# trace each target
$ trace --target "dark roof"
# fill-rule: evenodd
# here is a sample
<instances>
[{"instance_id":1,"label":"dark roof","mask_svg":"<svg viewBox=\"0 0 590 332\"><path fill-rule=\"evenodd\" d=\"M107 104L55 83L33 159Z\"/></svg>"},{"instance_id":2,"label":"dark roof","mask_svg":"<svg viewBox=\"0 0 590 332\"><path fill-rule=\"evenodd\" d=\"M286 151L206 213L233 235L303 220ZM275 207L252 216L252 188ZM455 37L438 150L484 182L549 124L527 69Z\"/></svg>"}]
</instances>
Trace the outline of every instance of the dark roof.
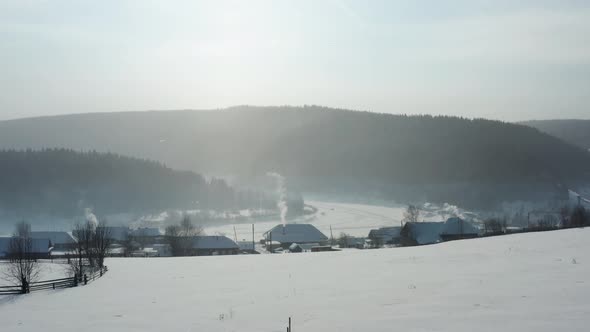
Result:
<instances>
[{"instance_id":1,"label":"dark roof","mask_svg":"<svg viewBox=\"0 0 590 332\"><path fill-rule=\"evenodd\" d=\"M383 227L378 229L374 229L369 232L369 237L372 238L389 238L400 237L401 227L397 226L392 226L394 227Z\"/></svg>"},{"instance_id":2,"label":"dark roof","mask_svg":"<svg viewBox=\"0 0 590 332\"><path fill-rule=\"evenodd\" d=\"M239 249L239 247L234 241L230 239L225 236L195 236L192 241L193 249Z\"/></svg>"},{"instance_id":3,"label":"dark roof","mask_svg":"<svg viewBox=\"0 0 590 332\"><path fill-rule=\"evenodd\" d=\"M50 239L32 239L32 244L31 253L36 254L46 254L50 252ZM6 256L10 250L10 244L14 237L0 237L0 257Z\"/></svg>"},{"instance_id":4,"label":"dark roof","mask_svg":"<svg viewBox=\"0 0 590 332\"><path fill-rule=\"evenodd\" d=\"M264 237L269 240L272 235L272 240L281 243L295 243L302 244L300 243L321 242L328 240L329 239L314 226L310 224L289 224L283 225L281 224L264 233Z\"/></svg>"}]
</instances>

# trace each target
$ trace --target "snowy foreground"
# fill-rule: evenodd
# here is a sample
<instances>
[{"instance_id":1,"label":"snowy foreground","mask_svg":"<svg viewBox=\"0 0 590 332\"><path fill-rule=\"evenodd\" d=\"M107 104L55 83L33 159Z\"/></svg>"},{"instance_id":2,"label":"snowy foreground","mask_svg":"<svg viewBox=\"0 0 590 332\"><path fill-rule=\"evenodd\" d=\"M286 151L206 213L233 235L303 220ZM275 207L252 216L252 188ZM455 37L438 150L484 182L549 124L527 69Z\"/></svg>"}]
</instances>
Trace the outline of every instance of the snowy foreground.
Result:
<instances>
[{"instance_id":1,"label":"snowy foreground","mask_svg":"<svg viewBox=\"0 0 590 332\"><path fill-rule=\"evenodd\" d=\"M0 298L0 331L285 331L288 317L293 317L293 331L585 331L590 324L590 229L574 229L554 232L522 234L491 238L459 241L423 247L318 253L156 259L111 259L108 263L110 270L107 275L89 286L9 298Z\"/></svg>"}]
</instances>

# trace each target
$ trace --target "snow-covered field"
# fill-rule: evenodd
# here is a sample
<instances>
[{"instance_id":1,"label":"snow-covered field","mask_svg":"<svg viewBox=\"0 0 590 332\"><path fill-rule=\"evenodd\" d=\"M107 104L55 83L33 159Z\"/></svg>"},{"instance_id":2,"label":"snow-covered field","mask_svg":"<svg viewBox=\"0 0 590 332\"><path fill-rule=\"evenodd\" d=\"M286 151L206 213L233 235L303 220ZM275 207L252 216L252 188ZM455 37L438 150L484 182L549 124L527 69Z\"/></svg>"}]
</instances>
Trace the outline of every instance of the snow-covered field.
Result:
<instances>
[{"instance_id":1,"label":"snow-covered field","mask_svg":"<svg viewBox=\"0 0 590 332\"><path fill-rule=\"evenodd\" d=\"M387 226L399 226L406 208L406 205L393 205L388 207L362 204L336 203L316 201L306 202L319 210L315 215L294 220L288 222L311 223L330 238L330 225L334 236L338 237L341 232L354 236L366 237L371 229ZM433 221L442 221L454 214L468 219L472 218L466 212L451 205L438 206L429 204L421 207L422 210L420 220ZM204 228L205 233L211 235L226 235L234 240L234 226L239 241L252 239L252 228L250 223L243 223L239 224L226 224L218 226L208 226ZM264 233L281 222L277 220L268 222L259 222L255 224L255 240L261 239Z\"/></svg>"},{"instance_id":2,"label":"snow-covered field","mask_svg":"<svg viewBox=\"0 0 590 332\"><path fill-rule=\"evenodd\" d=\"M69 266L66 264L53 264L48 261L42 261L40 265L39 277L38 279L39 281L65 278L69 277ZM0 261L0 286L9 286L14 284L11 280L7 280L5 273L7 262L5 261Z\"/></svg>"},{"instance_id":3,"label":"snow-covered field","mask_svg":"<svg viewBox=\"0 0 590 332\"><path fill-rule=\"evenodd\" d=\"M109 259L110 272L89 286L0 299L0 330L6 331L285 331L288 317L293 317L293 331L552 331L586 331L590 321L590 229L573 229L560 231L523 234L452 242L420 247L316 253L157 259Z\"/></svg>"}]
</instances>

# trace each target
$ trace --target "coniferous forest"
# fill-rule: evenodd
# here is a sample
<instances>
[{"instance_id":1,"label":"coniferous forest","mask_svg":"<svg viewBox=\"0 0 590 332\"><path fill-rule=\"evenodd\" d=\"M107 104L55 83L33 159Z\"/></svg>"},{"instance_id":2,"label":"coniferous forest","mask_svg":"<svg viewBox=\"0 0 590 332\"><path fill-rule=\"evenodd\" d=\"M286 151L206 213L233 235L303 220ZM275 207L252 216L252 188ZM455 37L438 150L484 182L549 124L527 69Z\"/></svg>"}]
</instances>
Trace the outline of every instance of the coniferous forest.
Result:
<instances>
[{"instance_id":1,"label":"coniferous forest","mask_svg":"<svg viewBox=\"0 0 590 332\"><path fill-rule=\"evenodd\" d=\"M102 214L129 212L157 212L166 209L204 209L221 210L259 206L260 202L272 207L275 202L256 192L237 192L222 179L207 180L202 176L191 171L175 171L158 162L126 157L113 153L79 152L63 149L45 149L37 151L29 150L22 151L10 150L0 151L0 211L23 216L43 214L67 217L77 215L85 208L91 207Z\"/></svg>"}]
</instances>

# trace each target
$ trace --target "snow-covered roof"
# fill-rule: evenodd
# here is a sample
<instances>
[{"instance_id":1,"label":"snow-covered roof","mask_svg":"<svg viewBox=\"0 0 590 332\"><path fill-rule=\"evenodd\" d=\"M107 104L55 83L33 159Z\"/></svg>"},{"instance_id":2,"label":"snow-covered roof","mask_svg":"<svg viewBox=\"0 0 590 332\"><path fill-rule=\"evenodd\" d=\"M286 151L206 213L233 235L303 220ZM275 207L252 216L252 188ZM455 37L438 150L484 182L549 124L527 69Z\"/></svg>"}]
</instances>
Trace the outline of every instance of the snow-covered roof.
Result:
<instances>
[{"instance_id":1,"label":"snow-covered roof","mask_svg":"<svg viewBox=\"0 0 590 332\"><path fill-rule=\"evenodd\" d=\"M466 234L478 234L479 230L469 222L457 217L452 217L447 220L444 224L441 234L453 235Z\"/></svg>"},{"instance_id":2,"label":"snow-covered roof","mask_svg":"<svg viewBox=\"0 0 590 332\"><path fill-rule=\"evenodd\" d=\"M53 245L62 244L72 244L77 243L77 240L73 237L72 233L60 231L31 231L31 238L36 239L49 239Z\"/></svg>"},{"instance_id":3,"label":"snow-covered roof","mask_svg":"<svg viewBox=\"0 0 590 332\"><path fill-rule=\"evenodd\" d=\"M283 225L281 224L264 233L264 237L269 240L271 236L273 241L277 241L281 243L297 243L322 242L329 239L314 226L310 224L289 224Z\"/></svg>"},{"instance_id":4,"label":"snow-covered roof","mask_svg":"<svg viewBox=\"0 0 590 332\"><path fill-rule=\"evenodd\" d=\"M234 241L230 239L225 236L195 236L192 243L193 245L193 249L239 249L239 247Z\"/></svg>"},{"instance_id":5,"label":"snow-covered roof","mask_svg":"<svg viewBox=\"0 0 590 332\"><path fill-rule=\"evenodd\" d=\"M31 239L31 253L36 254L45 254L50 252L50 239ZM0 257L3 257L9 254L10 250L10 244L14 237L0 237Z\"/></svg>"},{"instance_id":6,"label":"snow-covered roof","mask_svg":"<svg viewBox=\"0 0 590 332\"><path fill-rule=\"evenodd\" d=\"M142 227L132 230L131 232L134 236L145 237L149 237L158 236L162 235L159 228L154 228Z\"/></svg>"}]
</instances>

